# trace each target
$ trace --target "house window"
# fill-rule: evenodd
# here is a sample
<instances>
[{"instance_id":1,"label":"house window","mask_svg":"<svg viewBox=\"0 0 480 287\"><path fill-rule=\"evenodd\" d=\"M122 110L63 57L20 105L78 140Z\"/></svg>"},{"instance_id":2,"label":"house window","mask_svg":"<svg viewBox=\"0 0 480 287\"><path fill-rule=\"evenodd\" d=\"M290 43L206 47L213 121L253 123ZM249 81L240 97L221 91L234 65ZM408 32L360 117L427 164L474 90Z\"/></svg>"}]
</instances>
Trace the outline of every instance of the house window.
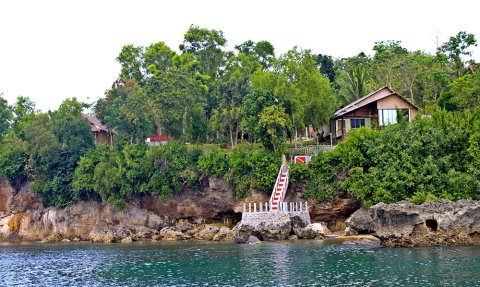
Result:
<instances>
[{"instance_id":1,"label":"house window","mask_svg":"<svg viewBox=\"0 0 480 287\"><path fill-rule=\"evenodd\" d=\"M394 110L381 110L382 116L382 124L383 126L397 123L397 113L396 109Z\"/></svg>"},{"instance_id":2,"label":"house window","mask_svg":"<svg viewBox=\"0 0 480 287\"><path fill-rule=\"evenodd\" d=\"M351 119L350 121L350 125L351 129L353 129L365 126L365 119Z\"/></svg>"},{"instance_id":3,"label":"house window","mask_svg":"<svg viewBox=\"0 0 480 287\"><path fill-rule=\"evenodd\" d=\"M396 124L398 121L398 114L400 114L409 121L409 110L407 109L383 109L385 110L380 110L381 114L381 125L383 126L392 124Z\"/></svg>"}]
</instances>

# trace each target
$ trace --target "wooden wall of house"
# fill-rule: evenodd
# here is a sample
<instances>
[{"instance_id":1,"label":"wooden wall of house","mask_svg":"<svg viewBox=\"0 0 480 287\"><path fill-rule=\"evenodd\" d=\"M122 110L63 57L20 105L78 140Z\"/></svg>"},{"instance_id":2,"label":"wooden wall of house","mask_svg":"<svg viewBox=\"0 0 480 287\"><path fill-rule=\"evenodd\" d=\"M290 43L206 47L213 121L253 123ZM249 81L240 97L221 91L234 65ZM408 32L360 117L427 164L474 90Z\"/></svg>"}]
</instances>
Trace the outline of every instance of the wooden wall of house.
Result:
<instances>
[{"instance_id":1,"label":"wooden wall of house","mask_svg":"<svg viewBox=\"0 0 480 287\"><path fill-rule=\"evenodd\" d=\"M409 109L410 111L410 121L412 121L415 117L417 113L417 109L414 106L395 95L394 95L387 97L378 101L377 102L377 108L380 109Z\"/></svg>"},{"instance_id":2,"label":"wooden wall of house","mask_svg":"<svg viewBox=\"0 0 480 287\"><path fill-rule=\"evenodd\" d=\"M100 144L105 143L110 144L110 137L106 131L102 131L100 132L94 132L95 142L96 144Z\"/></svg>"}]
</instances>

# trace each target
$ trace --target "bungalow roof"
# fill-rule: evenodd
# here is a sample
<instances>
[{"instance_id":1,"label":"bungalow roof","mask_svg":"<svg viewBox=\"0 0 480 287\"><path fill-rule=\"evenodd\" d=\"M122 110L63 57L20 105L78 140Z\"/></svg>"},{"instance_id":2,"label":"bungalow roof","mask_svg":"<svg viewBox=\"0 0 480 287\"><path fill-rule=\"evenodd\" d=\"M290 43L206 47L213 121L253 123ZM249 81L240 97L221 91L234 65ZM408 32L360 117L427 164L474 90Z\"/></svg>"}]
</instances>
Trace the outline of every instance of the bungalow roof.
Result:
<instances>
[{"instance_id":1,"label":"bungalow roof","mask_svg":"<svg viewBox=\"0 0 480 287\"><path fill-rule=\"evenodd\" d=\"M92 115L82 114L83 117L89 122L91 129L92 132L95 132L108 131L108 127L102 124L99 119Z\"/></svg>"},{"instance_id":2,"label":"bungalow roof","mask_svg":"<svg viewBox=\"0 0 480 287\"><path fill-rule=\"evenodd\" d=\"M420 109L402 96L389 87L385 86L369 94L359 99L358 99L344 107L336 111L333 118L337 118L342 116L355 110L365 106L371 103L387 97L392 95L396 95L402 100L413 106L413 107L418 110ZM387 92L382 95L375 97L374 96L380 94L378 93L383 90L387 90Z\"/></svg>"}]
</instances>

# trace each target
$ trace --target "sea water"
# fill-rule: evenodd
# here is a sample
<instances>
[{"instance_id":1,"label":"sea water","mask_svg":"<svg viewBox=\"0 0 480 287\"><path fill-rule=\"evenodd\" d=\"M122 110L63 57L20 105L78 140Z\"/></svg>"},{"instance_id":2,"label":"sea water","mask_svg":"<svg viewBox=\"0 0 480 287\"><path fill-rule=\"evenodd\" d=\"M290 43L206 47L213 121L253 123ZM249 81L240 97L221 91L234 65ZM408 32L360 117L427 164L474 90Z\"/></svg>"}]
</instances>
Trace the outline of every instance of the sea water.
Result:
<instances>
[{"instance_id":1,"label":"sea water","mask_svg":"<svg viewBox=\"0 0 480 287\"><path fill-rule=\"evenodd\" d=\"M388 248L371 246L332 244L313 240L264 243L255 245L239 245L223 243L175 243L91 244L87 243L47 245L36 244L20 245L0 245L0 286L423 286L480 286L480 247Z\"/></svg>"}]
</instances>

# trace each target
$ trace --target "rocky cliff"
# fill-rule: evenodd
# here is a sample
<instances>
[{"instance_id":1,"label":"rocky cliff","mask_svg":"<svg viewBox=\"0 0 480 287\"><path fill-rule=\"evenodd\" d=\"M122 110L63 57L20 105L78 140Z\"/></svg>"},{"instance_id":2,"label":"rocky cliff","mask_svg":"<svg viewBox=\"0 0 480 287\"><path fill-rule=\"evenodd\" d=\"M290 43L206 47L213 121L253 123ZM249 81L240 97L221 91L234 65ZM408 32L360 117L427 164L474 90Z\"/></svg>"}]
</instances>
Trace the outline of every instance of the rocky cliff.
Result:
<instances>
[{"instance_id":1,"label":"rocky cliff","mask_svg":"<svg viewBox=\"0 0 480 287\"><path fill-rule=\"evenodd\" d=\"M418 206L408 202L402 202L388 205L381 203L375 205L369 208L362 208L356 211L346 222L347 227L351 229L351 233L366 234L370 234L380 238L384 246L400 246L404 247L419 246L462 245L480 245L480 201L467 201L463 200L458 202L444 201L438 201L428 202Z\"/></svg>"},{"instance_id":2,"label":"rocky cliff","mask_svg":"<svg viewBox=\"0 0 480 287\"><path fill-rule=\"evenodd\" d=\"M199 189L187 189L174 195L172 199L164 201L152 196L143 196L130 199L125 209L121 211L106 203L91 201L81 201L64 208L44 207L40 198L37 194L30 192L28 184L16 190L7 181L0 178L0 240L17 241L23 240L53 242L90 240L96 242L128 242L138 240L178 240L194 238L204 240L229 240L240 231L232 228L240 221L242 214L243 202L268 202L269 196L263 192L253 191L250 197L240 201L235 199L232 190L224 179L203 177ZM313 222L326 221L333 230L342 228L344 219L356 210L358 203L354 198L343 196L328 204L318 204L309 200L309 210ZM300 238L316 237L318 232L299 228L294 224L289 224L290 228L295 227ZM286 201L303 201L300 190L292 190L287 193ZM293 234L290 230L283 236L274 239L283 239Z\"/></svg>"},{"instance_id":3,"label":"rocky cliff","mask_svg":"<svg viewBox=\"0 0 480 287\"><path fill-rule=\"evenodd\" d=\"M36 241L41 240L49 242L91 240L97 242L114 242L123 240L158 239L171 239L175 232L188 234L175 239L186 239L196 237L202 240L204 235L210 240L221 231L217 238L233 238L232 233L215 225L230 226L237 222L242 215L234 212L236 203L231 190L226 182L215 177L203 182L202 188L198 190L187 190L174 196L171 200L163 201L155 197L148 196L132 199L124 210L120 211L108 204L92 201L81 201L64 208L44 207L39 196L29 191L28 184L17 191L6 181L0 179L0 238L10 241L18 241L23 240Z\"/></svg>"}]
</instances>

